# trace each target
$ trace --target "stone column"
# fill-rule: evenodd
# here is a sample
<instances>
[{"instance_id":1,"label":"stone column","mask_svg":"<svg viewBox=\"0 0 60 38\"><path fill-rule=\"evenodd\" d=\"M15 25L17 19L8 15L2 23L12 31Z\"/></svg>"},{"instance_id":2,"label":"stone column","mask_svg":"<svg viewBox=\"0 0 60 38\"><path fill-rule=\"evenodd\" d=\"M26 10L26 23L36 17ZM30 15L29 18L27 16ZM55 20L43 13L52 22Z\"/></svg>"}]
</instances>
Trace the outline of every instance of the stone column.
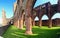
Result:
<instances>
[{"instance_id":1,"label":"stone column","mask_svg":"<svg viewBox=\"0 0 60 38\"><path fill-rule=\"evenodd\" d=\"M26 5L25 14L25 18L26 30L25 34L30 34L28 35L32 34L32 19L31 15L33 7L33 2L34 4L35 0L27 0Z\"/></svg>"},{"instance_id":2,"label":"stone column","mask_svg":"<svg viewBox=\"0 0 60 38\"><path fill-rule=\"evenodd\" d=\"M52 26L52 22L51 15L52 11L51 4L49 2L47 6L48 8L47 7L48 11L47 9L48 14L47 12L49 19L49 26L47 27L51 28Z\"/></svg>"},{"instance_id":3,"label":"stone column","mask_svg":"<svg viewBox=\"0 0 60 38\"><path fill-rule=\"evenodd\" d=\"M42 21L43 20L39 19L39 27L43 26L42 25Z\"/></svg>"},{"instance_id":4,"label":"stone column","mask_svg":"<svg viewBox=\"0 0 60 38\"><path fill-rule=\"evenodd\" d=\"M51 15L50 12L48 16L49 18L48 23L49 21L49 26L47 27L51 28L52 26L52 22Z\"/></svg>"},{"instance_id":5,"label":"stone column","mask_svg":"<svg viewBox=\"0 0 60 38\"><path fill-rule=\"evenodd\" d=\"M22 29L23 29L23 14L20 19L20 23L19 28Z\"/></svg>"},{"instance_id":6,"label":"stone column","mask_svg":"<svg viewBox=\"0 0 60 38\"><path fill-rule=\"evenodd\" d=\"M25 18L26 30L25 34L32 34L32 24L31 17L27 17L27 15Z\"/></svg>"},{"instance_id":7,"label":"stone column","mask_svg":"<svg viewBox=\"0 0 60 38\"><path fill-rule=\"evenodd\" d=\"M25 18L26 30L25 34L30 34L28 35L32 34L32 21L31 17L32 7L32 0L27 1L29 0L27 0L25 12Z\"/></svg>"},{"instance_id":8,"label":"stone column","mask_svg":"<svg viewBox=\"0 0 60 38\"><path fill-rule=\"evenodd\" d=\"M39 17L39 27L43 26L42 25L42 18L41 20L43 13L41 9Z\"/></svg>"},{"instance_id":9,"label":"stone column","mask_svg":"<svg viewBox=\"0 0 60 38\"><path fill-rule=\"evenodd\" d=\"M42 19L41 19L44 13L41 8L40 6L40 11L38 12L39 20L39 27L43 26L42 25Z\"/></svg>"},{"instance_id":10,"label":"stone column","mask_svg":"<svg viewBox=\"0 0 60 38\"><path fill-rule=\"evenodd\" d=\"M18 20L16 16L14 18L14 27L15 25L18 29Z\"/></svg>"},{"instance_id":11,"label":"stone column","mask_svg":"<svg viewBox=\"0 0 60 38\"><path fill-rule=\"evenodd\" d=\"M53 19L49 18L49 26L47 27L51 28L52 26L52 20Z\"/></svg>"},{"instance_id":12,"label":"stone column","mask_svg":"<svg viewBox=\"0 0 60 38\"><path fill-rule=\"evenodd\" d=\"M35 21L33 19L33 26L35 26Z\"/></svg>"},{"instance_id":13,"label":"stone column","mask_svg":"<svg viewBox=\"0 0 60 38\"><path fill-rule=\"evenodd\" d=\"M23 29L23 19L22 10L23 0L17 0L17 10L16 8L17 12L16 11L17 15L16 14L17 18L17 27L21 29Z\"/></svg>"},{"instance_id":14,"label":"stone column","mask_svg":"<svg viewBox=\"0 0 60 38\"><path fill-rule=\"evenodd\" d=\"M14 25L18 28L18 24L19 26L18 22L19 24L18 15L18 6L17 8L18 4L17 6L17 0L14 4L14 9L13 7L14 14L14 18L13 16L14 21Z\"/></svg>"},{"instance_id":15,"label":"stone column","mask_svg":"<svg viewBox=\"0 0 60 38\"><path fill-rule=\"evenodd\" d=\"M32 26L35 26L35 22L33 18L32 21Z\"/></svg>"},{"instance_id":16,"label":"stone column","mask_svg":"<svg viewBox=\"0 0 60 38\"><path fill-rule=\"evenodd\" d=\"M14 15L14 19L13 17L14 21L14 25L18 28L19 28L19 24L18 13L17 8L16 11Z\"/></svg>"},{"instance_id":17,"label":"stone column","mask_svg":"<svg viewBox=\"0 0 60 38\"><path fill-rule=\"evenodd\" d=\"M18 24L17 25L18 29L20 25L19 22L19 18L17 21Z\"/></svg>"}]
</instances>

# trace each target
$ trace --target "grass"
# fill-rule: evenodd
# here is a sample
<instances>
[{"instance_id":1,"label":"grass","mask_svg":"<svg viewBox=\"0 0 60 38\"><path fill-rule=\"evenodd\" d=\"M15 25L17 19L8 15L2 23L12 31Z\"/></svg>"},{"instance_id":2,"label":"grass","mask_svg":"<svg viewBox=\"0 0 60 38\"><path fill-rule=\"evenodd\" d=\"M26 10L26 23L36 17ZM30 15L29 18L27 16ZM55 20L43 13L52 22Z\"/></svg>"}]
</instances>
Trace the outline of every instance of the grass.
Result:
<instances>
[{"instance_id":1,"label":"grass","mask_svg":"<svg viewBox=\"0 0 60 38\"><path fill-rule=\"evenodd\" d=\"M23 34L25 33L25 28L22 30L19 29L14 26L10 26L8 29L3 35L4 38L58 38L58 34L60 33L60 27L54 27L50 28L43 26L41 28L37 26L35 26L32 28L33 34L31 35L27 35Z\"/></svg>"}]
</instances>

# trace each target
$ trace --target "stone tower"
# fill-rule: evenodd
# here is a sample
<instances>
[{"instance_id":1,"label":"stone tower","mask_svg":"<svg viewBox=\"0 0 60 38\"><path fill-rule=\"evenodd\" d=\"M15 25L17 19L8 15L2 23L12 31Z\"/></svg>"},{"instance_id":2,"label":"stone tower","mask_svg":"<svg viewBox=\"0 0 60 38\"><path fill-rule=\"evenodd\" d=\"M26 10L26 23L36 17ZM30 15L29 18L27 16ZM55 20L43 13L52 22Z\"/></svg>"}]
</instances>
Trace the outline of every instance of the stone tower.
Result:
<instances>
[{"instance_id":1,"label":"stone tower","mask_svg":"<svg viewBox=\"0 0 60 38\"><path fill-rule=\"evenodd\" d=\"M6 14L4 9L2 9L2 22L3 26L6 26L7 24Z\"/></svg>"}]
</instances>

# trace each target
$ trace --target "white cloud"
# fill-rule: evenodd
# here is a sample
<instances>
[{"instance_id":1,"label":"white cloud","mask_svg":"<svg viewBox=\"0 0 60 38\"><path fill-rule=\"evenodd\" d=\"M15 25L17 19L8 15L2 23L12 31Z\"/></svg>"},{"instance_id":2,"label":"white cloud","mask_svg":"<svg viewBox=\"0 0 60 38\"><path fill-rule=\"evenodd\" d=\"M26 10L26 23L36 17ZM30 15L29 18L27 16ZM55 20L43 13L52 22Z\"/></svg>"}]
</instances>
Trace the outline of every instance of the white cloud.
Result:
<instances>
[{"instance_id":1,"label":"white cloud","mask_svg":"<svg viewBox=\"0 0 60 38\"><path fill-rule=\"evenodd\" d=\"M0 18L0 24L2 24L2 18Z\"/></svg>"}]
</instances>

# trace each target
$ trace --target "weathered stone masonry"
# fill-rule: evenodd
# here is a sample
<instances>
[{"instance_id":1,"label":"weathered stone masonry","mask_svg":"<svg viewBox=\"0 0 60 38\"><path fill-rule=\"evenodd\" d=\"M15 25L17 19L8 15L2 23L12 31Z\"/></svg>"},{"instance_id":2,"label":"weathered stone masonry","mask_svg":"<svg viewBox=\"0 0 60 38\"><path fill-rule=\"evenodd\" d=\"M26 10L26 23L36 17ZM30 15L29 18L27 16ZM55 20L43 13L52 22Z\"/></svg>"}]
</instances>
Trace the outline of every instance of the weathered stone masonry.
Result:
<instances>
[{"instance_id":1,"label":"weathered stone masonry","mask_svg":"<svg viewBox=\"0 0 60 38\"><path fill-rule=\"evenodd\" d=\"M51 6L50 2L48 2L44 4L38 6L34 8L33 8L36 1L37 0L17 0L17 1L14 5L15 9L14 10L14 25L19 28L22 29L23 29L23 23L25 22L26 27L26 31L25 34L32 34L32 26L36 25L35 24L35 21L34 20L37 15L39 19L39 25L41 28L42 24L42 20L41 19L44 14L46 14L48 17L49 18L48 23L49 24L48 27L51 28L52 26L52 19L51 19L54 14L58 12L60 12L60 8L59 10L60 6L60 0L58 0L58 4L52 5ZM16 5L15 6L15 4L16 4ZM24 21L24 19L25 19L25 20Z\"/></svg>"}]
</instances>

